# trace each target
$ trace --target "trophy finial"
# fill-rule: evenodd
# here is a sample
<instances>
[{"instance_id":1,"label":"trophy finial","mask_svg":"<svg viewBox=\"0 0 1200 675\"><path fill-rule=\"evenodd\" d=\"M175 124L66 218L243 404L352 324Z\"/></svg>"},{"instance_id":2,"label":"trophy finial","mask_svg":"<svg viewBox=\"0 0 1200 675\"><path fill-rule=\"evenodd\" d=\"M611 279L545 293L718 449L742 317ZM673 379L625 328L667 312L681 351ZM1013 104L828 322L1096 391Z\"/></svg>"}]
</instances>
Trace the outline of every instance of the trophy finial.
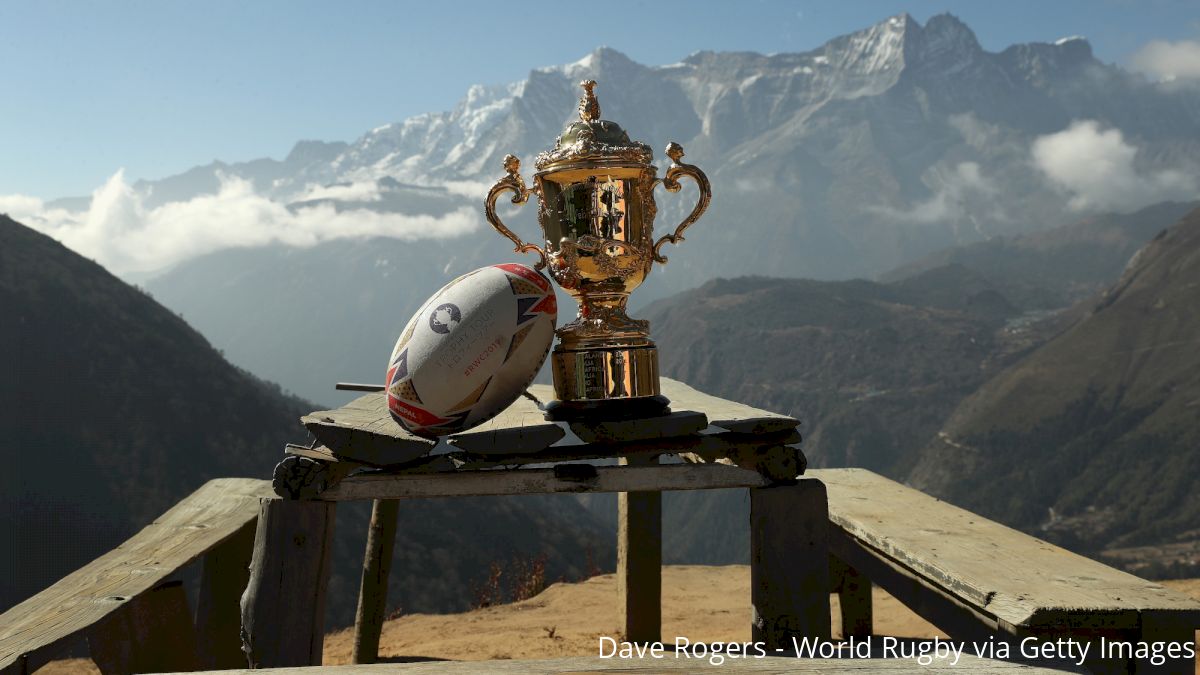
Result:
<instances>
[{"instance_id":1,"label":"trophy finial","mask_svg":"<svg viewBox=\"0 0 1200 675\"><path fill-rule=\"evenodd\" d=\"M593 90L597 83L593 80L584 80L579 85L585 89L584 96L580 99L579 108L578 107L580 119L586 122L598 120L600 116L600 107Z\"/></svg>"},{"instance_id":2,"label":"trophy finial","mask_svg":"<svg viewBox=\"0 0 1200 675\"><path fill-rule=\"evenodd\" d=\"M679 164L679 160L685 155L684 150L682 146L675 142L671 142L666 146L665 154L672 160L673 164Z\"/></svg>"}]
</instances>

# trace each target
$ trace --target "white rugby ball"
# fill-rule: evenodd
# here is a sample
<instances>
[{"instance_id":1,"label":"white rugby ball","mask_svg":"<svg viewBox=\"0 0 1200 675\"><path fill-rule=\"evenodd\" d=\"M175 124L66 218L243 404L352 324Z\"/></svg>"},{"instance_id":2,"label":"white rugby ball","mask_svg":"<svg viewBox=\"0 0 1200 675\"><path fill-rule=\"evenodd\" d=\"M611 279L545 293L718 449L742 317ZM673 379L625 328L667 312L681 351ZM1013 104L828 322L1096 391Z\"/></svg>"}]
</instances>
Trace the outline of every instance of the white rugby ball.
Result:
<instances>
[{"instance_id":1,"label":"white rugby ball","mask_svg":"<svg viewBox=\"0 0 1200 675\"><path fill-rule=\"evenodd\" d=\"M392 417L409 431L424 436L441 436L469 429L494 417L519 397L536 375L548 354L554 334L557 312L555 293L548 279L528 266L512 263L481 268L457 278L435 293L410 320L393 349L386 375L387 402Z\"/></svg>"}]
</instances>

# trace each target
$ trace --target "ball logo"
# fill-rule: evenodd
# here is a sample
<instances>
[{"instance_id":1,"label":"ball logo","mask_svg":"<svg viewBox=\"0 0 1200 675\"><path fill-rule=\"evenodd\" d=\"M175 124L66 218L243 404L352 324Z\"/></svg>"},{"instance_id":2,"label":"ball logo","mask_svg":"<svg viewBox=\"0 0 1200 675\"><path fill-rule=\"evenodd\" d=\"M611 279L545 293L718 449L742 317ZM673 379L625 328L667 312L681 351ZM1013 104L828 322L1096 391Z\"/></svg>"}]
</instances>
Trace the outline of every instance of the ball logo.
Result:
<instances>
[{"instance_id":1,"label":"ball logo","mask_svg":"<svg viewBox=\"0 0 1200 675\"><path fill-rule=\"evenodd\" d=\"M435 332L441 334L446 334L450 333L452 329L460 323L461 319L461 311L457 306L451 303L444 303L434 309L429 318L429 324L431 329Z\"/></svg>"}]
</instances>

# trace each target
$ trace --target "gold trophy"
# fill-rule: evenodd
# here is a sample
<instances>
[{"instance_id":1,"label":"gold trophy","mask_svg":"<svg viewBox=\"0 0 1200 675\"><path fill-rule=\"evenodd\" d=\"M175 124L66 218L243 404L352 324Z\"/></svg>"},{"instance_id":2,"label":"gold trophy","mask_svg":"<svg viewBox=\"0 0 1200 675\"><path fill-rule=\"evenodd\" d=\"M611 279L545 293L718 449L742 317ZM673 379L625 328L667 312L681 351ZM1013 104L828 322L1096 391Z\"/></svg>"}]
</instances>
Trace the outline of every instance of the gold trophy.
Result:
<instances>
[{"instance_id":1,"label":"gold trophy","mask_svg":"<svg viewBox=\"0 0 1200 675\"><path fill-rule=\"evenodd\" d=\"M579 103L579 120L568 123L552 150L537 155L534 187L529 189L519 172L520 160L509 154L504 160L505 175L491 188L485 203L486 217L496 230L516 244L516 252L536 252L541 258L535 267L543 269L579 303L578 318L557 330L559 340L551 356L556 400L545 406L548 419L645 417L666 413L669 402L660 392L656 347L649 337L649 322L630 318L625 311L629 294L643 282L655 262L666 263L661 247L682 241L684 231L704 213L711 199L710 183L700 168L681 162L684 148L672 141L665 150L672 163L660 180L648 145L632 140L617 123L599 119L600 108L594 93L595 81L583 81L584 94ZM670 233L654 241L653 224L657 211L653 190L660 182L668 192L680 191L679 177L690 176L699 187L699 200L688 216ZM544 248L525 242L500 221L494 206L504 192L513 192L512 204L523 205L532 193L539 197L538 221L545 236Z\"/></svg>"}]
</instances>

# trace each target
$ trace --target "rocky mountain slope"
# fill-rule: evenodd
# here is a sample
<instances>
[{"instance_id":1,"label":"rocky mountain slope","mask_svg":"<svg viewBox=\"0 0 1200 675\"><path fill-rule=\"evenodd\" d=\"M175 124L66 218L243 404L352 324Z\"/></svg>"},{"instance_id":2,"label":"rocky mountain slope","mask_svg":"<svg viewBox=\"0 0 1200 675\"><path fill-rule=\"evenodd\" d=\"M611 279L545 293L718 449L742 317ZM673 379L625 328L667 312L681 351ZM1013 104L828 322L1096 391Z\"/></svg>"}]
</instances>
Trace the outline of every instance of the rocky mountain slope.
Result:
<instances>
[{"instance_id":1,"label":"rocky mountain slope","mask_svg":"<svg viewBox=\"0 0 1200 675\"><path fill-rule=\"evenodd\" d=\"M285 441L296 439L297 419L307 406L300 400L282 395L278 388L226 363L202 336L144 294L45 236L0 215L0 355L0 444L5 470L0 478L0 510L7 514L2 530L4 556L0 576L0 606L8 607L112 547L211 477L266 475Z\"/></svg>"},{"instance_id":2,"label":"rocky mountain slope","mask_svg":"<svg viewBox=\"0 0 1200 675\"><path fill-rule=\"evenodd\" d=\"M1023 348L1027 334L1006 329L1007 320L1020 313L974 272L962 266L939 268L908 281L909 286L864 281L833 282L758 278L718 280L650 306L646 312L659 345L662 372L714 394L794 416L802 421L803 448L812 466L863 466L890 476L903 476L958 402ZM664 497L665 556L669 562L739 563L747 561L748 505L745 495L730 491L672 493ZM702 532L688 525L703 521Z\"/></svg>"},{"instance_id":3,"label":"rocky mountain slope","mask_svg":"<svg viewBox=\"0 0 1200 675\"><path fill-rule=\"evenodd\" d=\"M145 294L53 241L0 214L0 453L5 469L0 480L0 511L8 515L0 527L0 610L7 608L113 547L210 478L225 476L268 477L286 442L305 440L298 418L316 406L282 394L278 388L230 365L201 335ZM423 500L407 503L401 511L390 606L417 611L446 611L470 607L474 586L484 584L491 563L507 564L546 553L546 579L579 578L593 565L610 569L615 555L610 533L570 498L531 497L518 499ZM352 622L367 523L366 503L340 507L330 608L331 626Z\"/></svg>"},{"instance_id":4,"label":"rocky mountain slope","mask_svg":"<svg viewBox=\"0 0 1200 675\"><path fill-rule=\"evenodd\" d=\"M1191 541L1200 538L1200 494L1196 489L1200 463L1200 305L1200 210L1194 211L1154 239L1130 262L1121 279L1096 300L1090 312L1067 330L995 376L959 405L924 451L909 479L914 485L967 507L1086 550Z\"/></svg>"},{"instance_id":5,"label":"rocky mountain slope","mask_svg":"<svg viewBox=\"0 0 1200 675\"><path fill-rule=\"evenodd\" d=\"M973 270L1000 291L1010 301L1023 310L1053 310L1068 306L1102 291L1118 277L1132 256L1157 234L1199 206L1200 202L1164 202L1129 213L1108 213L1093 215L1072 223L1031 233L997 237L984 241L947 248L879 276L883 282L901 281L939 267L961 265Z\"/></svg>"},{"instance_id":6,"label":"rocky mountain slope","mask_svg":"<svg viewBox=\"0 0 1200 675\"><path fill-rule=\"evenodd\" d=\"M835 282L750 278L717 281L651 306L646 312L660 348L662 372L722 396L797 416L805 423L806 452L814 466L862 466L890 474L924 443L916 440L936 431L944 414L982 382L985 362L997 349L1006 316L1014 313L993 290L970 291L968 269L951 270L967 297L962 303L980 307L980 312L938 307L917 294L908 294L891 286L864 281ZM995 295L995 307L987 305L987 297Z\"/></svg>"},{"instance_id":7,"label":"rocky mountain slope","mask_svg":"<svg viewBox=\"0 0 1200 675\"><path fill-rule=\"evenodd\" d=\"M1183 205L1165 204L1128 215L1111 214L1035 234L950 249L884 283L744 278L718 281L654 304L645 310L660 346L663 372L713 393L793 415L804 422L804 449L813 466L863 466L904 481L916 465L937 467L939 461L924 454L953 412L992 377L1001 377L1031 352L1088 314L1092 303L1056 312L1039 311L1050 301L1064 302L1101 279L1110 286L1120 272L1119 262L1136 236L1163 231L1182 212ZM665 504L668 559L675 562L744 562L746 500L716 492L668 495ZM686 525L698 519L706 523L704 537L696 537ZM1058 359L1085 358L1068 349ZM1138 322L1125 317L1130 332L1140 330ZM978 468L980 477L993 475L991 466Z\"/></svg>"}]
</instances>

